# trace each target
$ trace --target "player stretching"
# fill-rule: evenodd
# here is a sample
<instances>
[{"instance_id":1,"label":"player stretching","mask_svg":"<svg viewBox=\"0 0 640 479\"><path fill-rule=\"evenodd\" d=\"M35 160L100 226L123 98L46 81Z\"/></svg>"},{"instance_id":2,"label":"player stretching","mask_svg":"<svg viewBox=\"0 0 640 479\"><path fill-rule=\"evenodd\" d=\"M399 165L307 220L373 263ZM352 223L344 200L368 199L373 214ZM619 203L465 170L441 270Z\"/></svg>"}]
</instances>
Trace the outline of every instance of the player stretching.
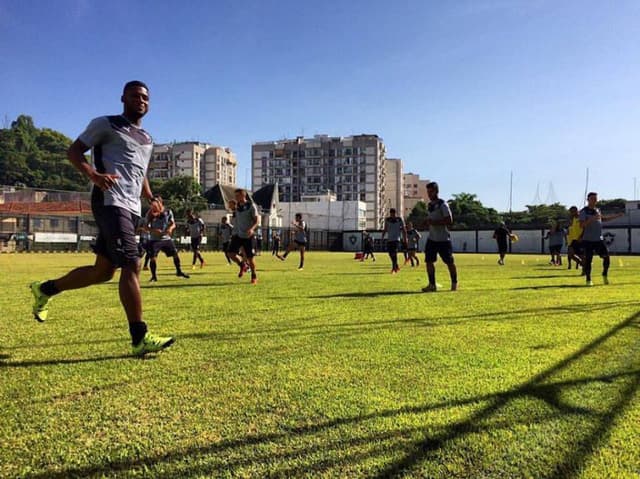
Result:
<instances>
[{"instance_id":1,"label":"player stretching","mask_svg":"<svg viewBox=\"0 0 640 479\"><path fill-rule=\"evenodd\" d=\"M414 263L415 261L415 266L419 266L420 262L416 254L419 247L419 242L421 238L421 235L416 228L415 229L412 222L407 223L408 254L409 260L411 263L411 267L414 267Z\"/></svg>"},{"instance_id":2,"label":"player stretching","mask_svg":"<svg viewBox=\"0 0 640 479\"><path fill-rule=\"evenodd\" d=\"M427 272L429 284L421 290L424 292L434 292L437 290L435 273L435 264L438 254L447 266L450 274L452 291L457 291L457 271L452 252L452 245L449 233L448 228L453 222L451 211L447 202L438 197L439 187L436 182L427 183L427 193L430 201L428 205L428 215L429 235L425 250L425 260L427 264Z\"/></svg>"},{"instance_id":3,"label":"player stretching","mask_svg":"<svg viewBox=\"0 0 640 479\"><path fill-rule=\"evenodd\" d=\"M95 248L96 260L94 265L77 268L58 279L31 283L31 290L34 296L33 314L40 323L47 319L49 301L51 297L64 291L77 289L108 281L112 278L117 268L122 268L119 283L119 296L128 320L133 352L137 355L160 351L175 342L174 337L159 337L147 332L147 325L143 320L142 301L139 283L140 262L135 234L141 211L141 194L150 201L153 197L146 175L152 151L152 137L141 128L141 120L149 108L149 93L146 84L133 80L125 85L121 99L124 107L122 115L101 117L94 119L68 150L68 157L72 164L93 183L92 198L92 210L98 229ZM93 147L94 166L87 162L83 154Z\"/></svg>"},{"instance_id":4,"label":"player stretching","mask_svg":"<svg viewBox=\"0 0 640 479\"><path fill-rule=\"evenodd\" d=\"M594 286L591 279L592 263L594 253L598 254L603 260L603 270L602 274L604 284L608 284L608 271L610 264L610 259L608 249L603 239L602 232L602 222L610 221L624 215L624 213L620 213L613 215L603 216L597 206L598 198L596 192L590 192L587 197L588 205L581 210L579 216L580 224L583 229L582 245L584 249L585 257L583 266L586 278L586 286Z\"/></svg>"},{"instance_id":5,"label":"player stretching","mask_svg":"<svg viewBox=\"0 0 640 479\"><path fill-rule=\"evenodd\" d=\"M567 245L567 249L568 269L571 269L571 262L574 261L576 265L575 268L577 269L582 266L582 253L581 240L583 232L579 217L578 208L575 206L571 206L569 210L570 216L566 239Z\"/></svg>"},{"instance_id":6,"label":"player stretching","mask_svg":"<svg viewBox=\"0 0 640 479\"><path fill-rule=\"evenodd\" d=\"M300 253L300 257L299 270L302 270L304 266L305 252L307 243L306 230L306 224L302 219L302 215L298 212L295 216L295 220L292 224L294 234L294 238L293 242L290 241L283 256L276 255L280 260L284 261L290 252L296 249L298 249Z\"/></svg>"},{"instance_id":7,"label":"player stretching","mask_svg":"<svg viewBox=\"0 0 640 479\"><path fill-rule=\"evenodd\" d=\"M233 225L230 224L227 217L223 215L219 229L219 233L222 243L222 250L224 254L228 264L231 264L231 260L229 257L228 253L233 230Z\"/></svg>"},{"instance_id":8,"label":"player stretching","mask_svg":"<svg viewBox=\"0 0 640 479\"><path fill-rule=\"evenodd\" d=\"M162 198L157 195L152 201L150 210L147 215L147 228L150 233L151 237L149 244L149 253L151 257L150 264L150 268L152 276L150 282L157 282L157 257L159 252L164 252L167 257L173 258L173 262L176 270L176 276L189 279L189 275L185 274L181 269L181 264L178 252L171 237L176 227L176 225L172 211L165 208Z\"/></svg>"},{"instance_id":9,"label":"player stretching","mask_svg":"<svg viewBox=\"0 0 640 479\"><path fill-rule=\"evenodd\" d=\"M400 217L396 216L396 210L392 207L389 211L389 216L385 220L384 227L381 238L383 241L386 234L388 236L387 247L388 254L392 263L392 268L391 273L394 274L398 273L400 269L398 265L398 252L401 242L407 243L407 234L404 220Z\"/></svg>"},{"instance_id":10,"label":"player stretching","mask_svg":"<svg viewBox=\"0 0 640 479\"><path fill-rule=\"evenodd\" d=\"M196 260L199 260L201 269L206 264L200 252L200 247L205 230L205 226L204 221L190 210L187 213L188 218L187 223L191 240L191 247L193 255L192 265L192 269L195 269Z\"/></svg>"},{"instance_id":11,"label":"player stretching","mask_svg":"<svg viewBox=\"0 0 640 479\"><path fill-rule=\"evenodd\" d=\"M257 278L254 258L253 243L254 232L259 220L257 210L255 206L248 198L246 190L242 189L236 189L235 192L235 233L232 237L230 242L228 256L241 268L237 277L241 278L245 271L245 266L242 260L237 255L243 250L247 262L251 270L251 284L257 284Z\"/></svg>"}]
</instances>

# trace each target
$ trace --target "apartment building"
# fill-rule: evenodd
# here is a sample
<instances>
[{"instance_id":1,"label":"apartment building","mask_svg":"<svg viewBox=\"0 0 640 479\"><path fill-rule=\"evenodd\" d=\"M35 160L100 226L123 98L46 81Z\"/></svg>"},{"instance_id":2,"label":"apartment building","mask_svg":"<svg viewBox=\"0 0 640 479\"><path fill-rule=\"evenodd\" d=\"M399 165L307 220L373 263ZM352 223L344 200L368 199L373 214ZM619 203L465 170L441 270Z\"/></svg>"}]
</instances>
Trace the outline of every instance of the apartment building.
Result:
<instances>
[{"instance_id":1,"label":"apartment building","mask_svg":"<svg viewBox=\"0 0 640 479\"><path fill-rule=\"evenodd\" d=\"M271 183L277 183L280 191L280 202L300 202L303 196L323 194L329 192L334 193L338 201L364 201L367 206L367 228L374 229L381 228L388 205L386 204L385 179L386 148L380 136L363 134L344 137L331 137L327 135L317 135L312 138L298 137L294 139L253 143L252 148L252 186L254 190Z\"/></svg>"},{"instance_id":2,"label":"apartment building","mask_svg":"<svg viewBox=\"0 0 640 479\"><path fill-rule=\"evenodd\" d=\"M182 142L167 144L154 144L152 156L149 166L148 175L150 179L166 180L180 176L189 176L197 180L204 191L218 184L235 186L237 179L237 164L236 155L230 149L199 142Z\"/></svg>"},{"instance_id":3,"label":"apartment building","mask_svg":"<svg viewBox=\"0 0 640 479\"><path fill-rule=\"evenodd\" d=\"M408 216L419 201L423 201L428 202L426 186L431 180L426 179L422 180L418 174L411 173L403 174L404 192L404 217Z\"/></svg>"},{"instance_id":4,"label":"apartment building","mask_svg":"<svg viewBox=\"0 0 640 479\"><path fill-rule=\"evenodd\" d=\"M399 216L402 215L404 211L404 192L403 163L401 159L386 159L385 186L385 192L387 199L387 203L388 209L395 208Z\"/></svg>"}]
</instances>

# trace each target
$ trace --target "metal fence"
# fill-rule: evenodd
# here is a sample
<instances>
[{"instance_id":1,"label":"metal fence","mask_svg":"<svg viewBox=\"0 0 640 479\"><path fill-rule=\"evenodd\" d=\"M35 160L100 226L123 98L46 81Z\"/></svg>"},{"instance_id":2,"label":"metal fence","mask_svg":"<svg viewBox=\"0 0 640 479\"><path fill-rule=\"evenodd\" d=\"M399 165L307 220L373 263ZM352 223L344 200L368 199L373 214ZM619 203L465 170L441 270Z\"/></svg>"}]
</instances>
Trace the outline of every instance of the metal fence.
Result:
<instances>
[{"instance_id":1,"label":"metal fence","mask_svg":"<svg viewBox=\"0 0 640 479\"><path fill-rule=\"evenodd\" d=\"M5 251L89 251L98 232L93 216L32 215L16 214L0 214L0 250ZM312 250L362 252L363 238L363 231L332 231L316 230L312 228L308 233L308 247ZM450 233L455 252L490 253L497 251L497 245L492 237L493 230L455 230ZM640 254L640 226L604 226L604 237L612 252L618 254ZM544 237L547 230L537 229L513 230L520 240L510 244L510 252L515 253L547 253L548 244ZM271 251L274 243L274 232L280 236L280 250L284 249L293 239L293 230L285 228L262 227L257 235L256 247L264 251ZM202 246L202 250L220 250L222 246L219 224L209 224L206 229L206 238ZM190 244L187 234L184 220L181 220L173 238L180 249L188 249ZM371 235L374 240L374 251L382 251L386 250L386 241L382 240L380 231L371 231ZM427 233L422 231L421 250L426 242Z\"/></svg>"}]
</instances>

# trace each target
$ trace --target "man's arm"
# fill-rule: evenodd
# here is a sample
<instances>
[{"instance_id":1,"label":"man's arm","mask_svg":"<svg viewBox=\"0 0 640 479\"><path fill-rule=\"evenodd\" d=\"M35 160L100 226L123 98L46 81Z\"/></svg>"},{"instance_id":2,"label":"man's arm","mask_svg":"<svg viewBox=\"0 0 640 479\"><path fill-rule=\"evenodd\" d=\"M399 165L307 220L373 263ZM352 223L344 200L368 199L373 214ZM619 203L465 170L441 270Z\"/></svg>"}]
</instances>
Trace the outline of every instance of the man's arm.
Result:
<instances>
[{"instance_id":1,"label":"man's arm","mask_svg":"<svg viewBox=\"0 0 640 479\"><path fill-rule=\"evenodd\" d=\"M602 216L602 221L605 222L607 222L616 219L625 215L625 213L617 213L615 214L606 216Z\"/></svg>"},{"instance_id":2,"label":"man's arm","mask_svg":"<svg viewBox=\"0 0 640 479\"><path fill-rule=\"evenodd\" d=\"M73 143L69 148L67 152L67 157L75 168L86 177L95 185L103 191L106 191L113 187L119 178L119 175L109 174L104 174L98 173L86 159L84 153L91 148L78 139L73 142Z\"/></svg>"},{"instance_id":3,"label":"man's arm","mask_svg":"<svg viewBox=\"0 0 640 479\"><path fill-rule=\"evenodd\" d=\"M147 177L145 177L143 181L142 196L143 197L147 199L149 201L151 201L154 197Z\"/></svg>"}]
</instances>

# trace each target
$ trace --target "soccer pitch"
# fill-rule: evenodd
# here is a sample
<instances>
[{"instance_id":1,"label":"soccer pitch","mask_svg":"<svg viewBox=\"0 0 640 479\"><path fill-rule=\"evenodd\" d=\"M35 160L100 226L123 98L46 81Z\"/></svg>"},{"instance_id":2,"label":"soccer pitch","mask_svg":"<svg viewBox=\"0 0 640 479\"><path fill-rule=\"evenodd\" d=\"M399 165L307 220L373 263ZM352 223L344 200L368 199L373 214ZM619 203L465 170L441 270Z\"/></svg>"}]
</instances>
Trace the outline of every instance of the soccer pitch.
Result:
<instances>
[{"instance_id":1,"label":"soccer pitch","mask_svg":"<svg viewBox=\"0 0 640 479\"><path fill-rule=\"evenodd\" d=\"M377 263L354 262L352 254L309 252L304 271L297 271L297 252L283 264L265 253L257 258L259 284L237 278L237 268L226 266L220 253L207 252L208 265L187 280L176 278L170 259L159 258L159 283L148 284L149 272L142 272L145 318L152 332L177 335L177 343L167 351L143 360L130 357L129 336L115 281L54 297L46 324L32 320L29 282L59 276L70 268L94 261L88 254L0 255L0 477L64 478L71 477L381 477L471 478L640 478L640 305L638 301L640 258L612 257L611 285L602 286L600 260L594 260L594 287L587 288L576 271L547 265L548 256L507 256L507 265L499 268L496 255L456 255L461 290L450 293L446 267L439 261L436 274L443 291L424 294L425 269L404 267L398 275L390 275L389 257L379 252ZM182 263L190 263L190 255L182 253Z\"/></svg>"}]
</instances>

